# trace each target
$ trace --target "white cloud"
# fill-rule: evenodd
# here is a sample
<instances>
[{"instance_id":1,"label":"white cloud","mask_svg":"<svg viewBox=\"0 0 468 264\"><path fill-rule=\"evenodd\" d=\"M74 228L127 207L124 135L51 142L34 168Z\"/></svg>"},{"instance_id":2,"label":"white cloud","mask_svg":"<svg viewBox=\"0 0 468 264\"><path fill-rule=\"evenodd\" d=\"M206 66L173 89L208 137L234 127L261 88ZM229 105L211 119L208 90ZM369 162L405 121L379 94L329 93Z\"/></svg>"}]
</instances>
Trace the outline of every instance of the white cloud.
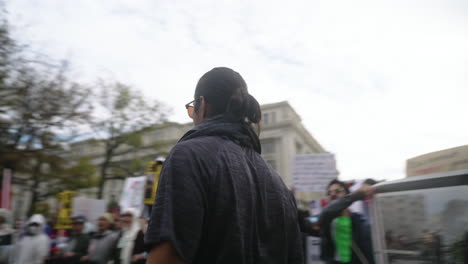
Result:
<instances>
[{"instance_id":1,"label":"white cloud","mask_svg":"<svg viewBox=\"0 0 468 264\"><path fill-rule=\"evenodd\" d=\"M407 158L424 153L467 143L468 124L465 120L464 106L468 93L468 5L464 0L400 1L299 1L285 5L285 1L194 1L106 0L102 1L16 0L9 3L12 23L27 26L18 28L18 36L33 43L33 47L57 58L69 58L79 71L83 79L91 80L99 76L111 76L130 83L143 90L146 95L168 103L174 108L174 120L188 121L183 105L191 99L196 82L203 73L215 66L223 65L233 67L245 77L252 93L263 103L288 99L302 117L306 126L325 148L337 154L338 164L344 178L395 178L404 176L404 163Z\"/></svg>"}]
</instances>

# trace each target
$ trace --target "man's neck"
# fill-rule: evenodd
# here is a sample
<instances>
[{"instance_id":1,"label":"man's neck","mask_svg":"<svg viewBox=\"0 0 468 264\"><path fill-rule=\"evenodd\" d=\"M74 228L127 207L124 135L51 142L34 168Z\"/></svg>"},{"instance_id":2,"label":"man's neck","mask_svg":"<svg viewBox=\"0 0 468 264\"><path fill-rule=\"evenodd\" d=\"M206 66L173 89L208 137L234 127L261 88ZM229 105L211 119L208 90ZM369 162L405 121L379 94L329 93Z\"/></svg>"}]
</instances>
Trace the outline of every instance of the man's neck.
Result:
<instances>
[{"instance_id":1,"label":"man's neck","mask_svg":"<svg viewBox=\"0 0 468 264\"><path fill-rule=\"evenodd\" d=\"M344 209L342 212L341 216L343 216L347 217L351 216L351 213L349 209Z\"/></svg>"}]
</instances>

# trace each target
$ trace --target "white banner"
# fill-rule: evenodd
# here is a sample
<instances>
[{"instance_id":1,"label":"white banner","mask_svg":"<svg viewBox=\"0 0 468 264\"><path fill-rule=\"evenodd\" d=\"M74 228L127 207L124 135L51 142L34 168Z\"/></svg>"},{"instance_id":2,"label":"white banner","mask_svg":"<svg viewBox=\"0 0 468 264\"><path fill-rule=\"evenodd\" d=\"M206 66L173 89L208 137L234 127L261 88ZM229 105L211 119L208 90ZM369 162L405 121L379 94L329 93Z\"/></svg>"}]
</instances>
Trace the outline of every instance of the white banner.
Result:
<instances>
[{"instance_id":1,"label":"white banner","mask_svg":"<svg viewBox=\"0 0 468 264\"><path fill-rule=\"evenodd\" d=\"M336 163L334 154L326 153L322 153L318 154L311 154L295 155L293 161L293 179L295 191L304 192L324 192L328 183L332 180L338 177L338 172L336 168Z\"/></svg>"},{"instance_id":2,"label":"white banner","mask_svg":"<svg viewBox=\"0 0 468 264\"><path fill-rule=\"evenodd\" d=\"M140 177L131 177L126 179L124 185L123 191L119 205L121 210L124 210L128 208L134 208L137 212L139 217L141 215L144 205L144 196L146 180L146 176L142 176Z\"/></svg>"},{"instance_id":3,"label":"white banner","mask_svg":"<svg viewBox=\"0 0 468 264\"><path fill-rule=\"evenodd\" d=\"M93 223L104 213L106 212L106 202L105 200L101 200L83 197L77 197L73 198L73 207L72 205L73 211L72 216L83 216L87 218L87 220Z\"/></svg>"}]
</instances>

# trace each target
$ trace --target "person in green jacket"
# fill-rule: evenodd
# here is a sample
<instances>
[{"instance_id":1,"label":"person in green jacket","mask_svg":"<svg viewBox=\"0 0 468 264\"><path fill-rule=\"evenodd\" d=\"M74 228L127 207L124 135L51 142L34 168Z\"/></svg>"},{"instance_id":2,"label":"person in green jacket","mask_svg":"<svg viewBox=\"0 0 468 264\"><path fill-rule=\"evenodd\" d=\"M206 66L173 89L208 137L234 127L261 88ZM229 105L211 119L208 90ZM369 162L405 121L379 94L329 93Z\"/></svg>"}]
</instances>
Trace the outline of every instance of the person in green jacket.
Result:
<instances>
[{"instance_id":1,"label":"person in green jacket","mask_svg":"<svg viewBox=\"0 0 468 264\"><path fill-rule=\"evenodd\" d=\"M86 255L90 241L90 237L83 232L85 223L86 221L85 217L81 216L77 216L72 219L72 235L67 247L65 250L64 256L72 259L76 259L78 261L81 257Z\"/></svg>"},{"instance_id":2,"label":"person in green jacket","mask_svg":"<svg viewBox=\"0 0 468 264\"><path fill-rule=\"evenodd\" d=\"M86 222L86 218L82 216L77 216L72 218L72 225L71 236L67 242L65 247L63 247L57 255L48 259L47 264L76 264L81 263L80 258L86 255L89 245L90 241L90 237L84 231L84 226Z\"/></svg>"}]
</instances>

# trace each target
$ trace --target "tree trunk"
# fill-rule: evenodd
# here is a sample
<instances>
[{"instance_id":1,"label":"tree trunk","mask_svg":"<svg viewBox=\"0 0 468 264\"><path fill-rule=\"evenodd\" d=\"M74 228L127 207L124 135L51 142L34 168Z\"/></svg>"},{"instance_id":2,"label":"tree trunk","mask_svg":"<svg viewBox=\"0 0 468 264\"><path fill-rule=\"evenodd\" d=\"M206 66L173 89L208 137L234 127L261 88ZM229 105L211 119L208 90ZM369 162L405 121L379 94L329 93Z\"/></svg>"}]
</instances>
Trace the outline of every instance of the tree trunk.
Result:
<instances>
[{"instance_id":1,"label":"tree trunk","mask_svg":"<svg viewBox=\"0 0 468 264\"><path fill-rule=\"evenodd\" d=\"M100 179L98 189L97 199L102 199L103 191L106 179L106 173L108 166L109 162L107 156L105 161L101 166L100 175Z\"/></svg>"},{"instance_id":2,"label":"tree trunk","mask_svg":"<svg viewBox=\"0 0 468 264\"><path fill-rule=\"evenodd\" d=\"M114 153L113 152L116 147L115 145L113 146L107 145L106 148L105 159L103 163L101 164L100 173L100 180L98 190L97 199L102 199L104 186L106 181L107 171L108 168L111 160Z\"/></svg>"},{"instance_id":3,"label":"tree trunk","mask_svg":"<svg viewBox=\"0 0 468 264\"><path fill-rule=\"evenodd\" d=\"M33 171L32 177L33 183L31 190L32 191L32 195L29 206L28 213L27 212L28 217L32 215L34 213L36 204L38 197L38 189L40 182L39 176L40 174L40 169L42 165L42 163L40 162L38 162Z\"/></svg>"}]
</instances>

